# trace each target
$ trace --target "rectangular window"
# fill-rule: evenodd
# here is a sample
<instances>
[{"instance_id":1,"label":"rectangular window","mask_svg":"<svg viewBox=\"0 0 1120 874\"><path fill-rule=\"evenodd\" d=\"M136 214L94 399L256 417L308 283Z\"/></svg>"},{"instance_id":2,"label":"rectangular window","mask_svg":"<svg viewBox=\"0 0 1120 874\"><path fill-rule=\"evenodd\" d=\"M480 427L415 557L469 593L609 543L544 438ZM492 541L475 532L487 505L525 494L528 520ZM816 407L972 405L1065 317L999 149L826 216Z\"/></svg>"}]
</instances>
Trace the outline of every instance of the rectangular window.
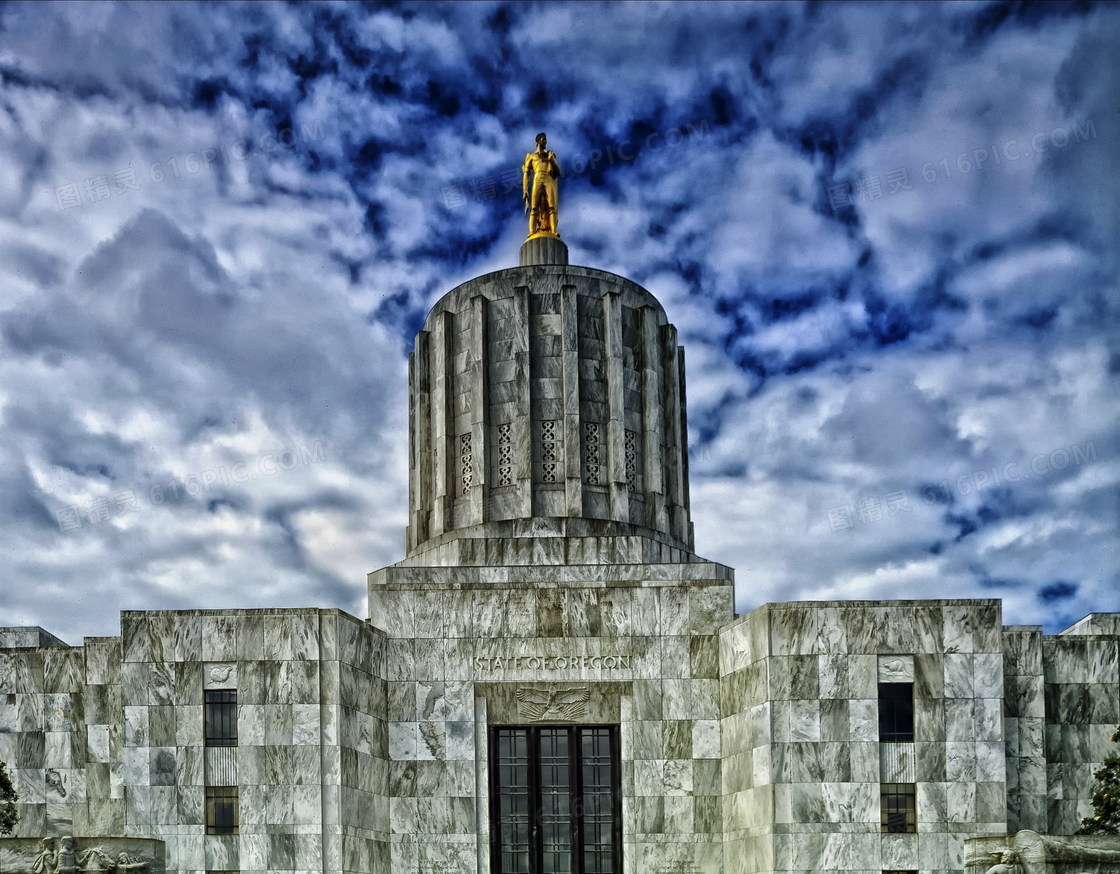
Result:
<instances>
[{"instance_id":1,"label":"rectangular window","mask_svg":"<svg viewBox=\"0 0 1120 874\"><path fill-rule=\"evenodd\" d=\"M231 786L207 786L205 790L206 833L211 835L238 834L239 815L238 806L238 788Z\"/></svg>"},{"instance_id":2,"label":"rectangular window","mask_svg":"<svg viewBox=\"0 0 1120 874\"><path fill-rule=\"evenodd\" d=\"M493 727L490 731L491 834L491 871L495 874L614 874L622 872L618 726L527 726L523 727Z\"/></svg>"},{"instance_id":3,"label":"rectangular window","mask_svg":"<svg viewBox=\"0 0 1120 874\"><path fill-rule=\"evenodd\" d=\"M917 832L916 807L916 786L912 783L882 783L881 788L881 832L886 833L913 833Z\"/></svg>"},{"instance_id":4,"label":"rectangular window","mask_svg":"<svg viewBox=\"0 0 1120 874\"><path fill-rule=\"evenodd\" d=\"M913 683L879 683L879 742L896 743L914 743Z\"/></svg>"},{"instance_id":5,"label":"rectangular window","mask_svg":"<svg viewBox=\"0 0 1120 874\"><path fill-rule=\"evenodd\" d=\"M237 692L233 690L209 690L204 692L204 715L205 745L209 747L224 747L237 746Z\"/></svg>"}]
</instances>

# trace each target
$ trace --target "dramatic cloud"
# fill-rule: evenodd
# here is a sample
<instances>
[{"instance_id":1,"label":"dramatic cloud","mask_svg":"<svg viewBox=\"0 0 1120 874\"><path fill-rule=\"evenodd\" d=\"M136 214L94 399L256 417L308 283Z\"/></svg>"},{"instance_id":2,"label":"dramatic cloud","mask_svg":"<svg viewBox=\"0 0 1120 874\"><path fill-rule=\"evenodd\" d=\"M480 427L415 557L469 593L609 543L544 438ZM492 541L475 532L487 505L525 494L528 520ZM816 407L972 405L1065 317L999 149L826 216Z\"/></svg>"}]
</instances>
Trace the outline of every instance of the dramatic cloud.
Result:
<instances>
[{"instance_id":1,"label":"dramatic cloud","mask_svg":"<svg viewBox=\"0 0 1120 874\"><path fill-rule=\"evenodd\" d=\"M518 161L543 129L564 163L562 229L574 262L631 276L661 298L687 349L693 509L699 553L737 569L738 609L798 598L1003 597L1005 621L1059 629L1087 612L1120 610L1118 316L1120 13L1106 4L423 4L383 7L336 4L14 4L0 7L0 301L0 624L41 624L70 642L116 631L118 610L321 604L364 614L364 573L402 558L407 495L406 352L427 308L461 280L515 263L523 234Z\"/></svg>"}]
</instances>

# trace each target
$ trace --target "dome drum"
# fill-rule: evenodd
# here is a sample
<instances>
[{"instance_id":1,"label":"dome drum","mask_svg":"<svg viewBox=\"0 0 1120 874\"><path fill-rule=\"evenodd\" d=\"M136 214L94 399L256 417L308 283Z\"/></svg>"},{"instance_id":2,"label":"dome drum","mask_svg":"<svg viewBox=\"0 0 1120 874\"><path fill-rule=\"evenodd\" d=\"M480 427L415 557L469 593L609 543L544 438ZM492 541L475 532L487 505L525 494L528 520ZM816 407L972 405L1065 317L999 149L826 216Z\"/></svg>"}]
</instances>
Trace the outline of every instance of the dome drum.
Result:
<instances>
[{"instance_id":1,"label":"dome drum","mask_svg":"<svg viewBox=\"0 0 1120 874\"><path fill-rule=\"evenodd\" d=\"M659 302L639 285L607 272L564 265L542 265L503 270L466 282L443 297L428 314L410 360L410 516L407 537L408 555L426 550L431 540L457 532L464 537L488 536L496 524L533 519L555 521L537 526L541 531L566 530L554 520L583 519L613 522L618 536L643 531L670 546L673 554L693 549L689 512L683 352Z\"/></svg>"}]
</instances>

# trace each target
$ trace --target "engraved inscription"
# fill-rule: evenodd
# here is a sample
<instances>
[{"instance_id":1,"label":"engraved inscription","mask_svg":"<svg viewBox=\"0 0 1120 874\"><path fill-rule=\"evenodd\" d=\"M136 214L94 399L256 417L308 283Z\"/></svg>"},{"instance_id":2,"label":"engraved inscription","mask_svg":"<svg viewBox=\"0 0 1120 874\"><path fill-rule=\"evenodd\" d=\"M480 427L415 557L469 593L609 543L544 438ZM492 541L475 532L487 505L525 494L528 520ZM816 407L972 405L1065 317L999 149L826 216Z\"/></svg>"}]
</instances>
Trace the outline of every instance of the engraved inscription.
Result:
<instances>
[{"instance_id":1,"label":"engraved inscription","mask_svg":"<svg viewBox=\"0 0 1120 874\"><path fill-rule=\"evenodd\" d=\"M555 671L584 669L601 670L631 670L632 660L631 655L600 655L549 656L531 655L526 656L492 657L476 657L473 662L475 671L499 671L514 670Z\"/></svg>"}]
</instances>

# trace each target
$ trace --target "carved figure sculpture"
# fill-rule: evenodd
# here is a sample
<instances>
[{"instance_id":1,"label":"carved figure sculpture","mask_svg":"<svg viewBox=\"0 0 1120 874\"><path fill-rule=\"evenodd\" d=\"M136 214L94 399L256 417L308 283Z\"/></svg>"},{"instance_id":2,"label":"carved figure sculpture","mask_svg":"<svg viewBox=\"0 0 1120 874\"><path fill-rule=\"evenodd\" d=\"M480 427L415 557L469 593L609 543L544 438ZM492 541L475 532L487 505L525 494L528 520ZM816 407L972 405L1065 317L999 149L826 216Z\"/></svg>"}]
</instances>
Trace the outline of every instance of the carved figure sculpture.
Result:
<instances>
[{"instance_id":1,"label":"carved figure sculpture","mask_svg":"<svg viewBox=\"0 0 1120 874\"><path fill-rule=\"evenodd\" d=\"M78 866L76 857L77 853L76 843L74 837L67 836L62 839L61 844L56 857L56 866L58 874L72 874L78 870Z\"/></svg>"},{"instance_id":2,"label":"carved figure sculpture","mask_svg":"<svg viewBox=\"0 0 1120 874\"><path fill-rule=\"evenodd\" d=\"M78 862L82 869L86 871L109 871L113 869L115 865L114 860L104 850L100 845L83 851L78 857Z\"/></svg>"},{"instance_id":3,"label":"carved figure sculpture","mask_svg":"<svg viewBox=\"0 0 1120 874\"><path fill-rule=\"evenodd\" d=\"M54 838L42 838L40 849L33 863L32 870L33 874L56 874L57 868L58 853L54 848Z\"/></svg>"},{"instance_id":4,"label":"carved figure sculpture","mask_svg":"<svg viewBox=\"0 0 1120 874\"><path fill-rule=\"evenodd\" d=\"M547 141L546 134L542 132L536 136L537 150L527 154L523 166L523 198L525 209L529 214L529 234L546 233L558 236L558 180L560 169L554 152L546 149ZM530 190L530 175L532 175L532 185Z\"/></svg>"},{"instance_id":5,"label":"carved figure sculpture","mask_svg":"<svg viewBox=\"0 0 1120 874\"><path fill-rule=\"evenodd\" d=\"M62 778L58 770L53 768L48 768L45 772L45 782L47 787L63 798L67 797L67 792Z\"/></svg>"},{"instance_id":6,"label":"carved figure sculpture","mask_svg":"<svg viewBox=\"0 0 1120 874\"><path fill-rule=\"evenodd\" d=\"M1021 874L1022 870L1018 863L1018 856L1014 851L1008 850L999 854L999 862L988 869L987 874Z\"/></svg>"},{"instance_id":7,"label":"carved figure sculpture","mask_svg":"<svg viewBox=\"0 0 1120 874\"><path fill-rule=\"evenodd\" d=\"M118 851L115 857L101 845L78 851L77 841L71 835L59 839L48 837L41 839L40 847L29 868L3 868L13 874L82 874L87 871L99 874L129 874L149 867L150 861L132 855L125 851Z\"/></svg>"},{"instance_id":8,"label":"carved figure sculpture","mask_svg":"<svg viewBox=\"0 0 1120 874\"><path fill-rule=\"evenodd\" d=\"M1111 862L1120 864L1120 850L1093 845L1091 837L1077 836L1041 835L1030 830L1020 830L1014 837L1014 849L1019 859L1026 862L1043 861L1051 863Z\"/></svg>"},{"instance_id":9,"label":"carved figure sculpture","mask_svg":"<svg viewBox=\"0 0 1120 874\"><path fill-rule=\"evenodd\" d=\"M144 868L148 866L148 862L139 858L132 856L126 852L122 851L117 858L115 866L117 872L122 872Z\"/></svg>"}]
</instances>

